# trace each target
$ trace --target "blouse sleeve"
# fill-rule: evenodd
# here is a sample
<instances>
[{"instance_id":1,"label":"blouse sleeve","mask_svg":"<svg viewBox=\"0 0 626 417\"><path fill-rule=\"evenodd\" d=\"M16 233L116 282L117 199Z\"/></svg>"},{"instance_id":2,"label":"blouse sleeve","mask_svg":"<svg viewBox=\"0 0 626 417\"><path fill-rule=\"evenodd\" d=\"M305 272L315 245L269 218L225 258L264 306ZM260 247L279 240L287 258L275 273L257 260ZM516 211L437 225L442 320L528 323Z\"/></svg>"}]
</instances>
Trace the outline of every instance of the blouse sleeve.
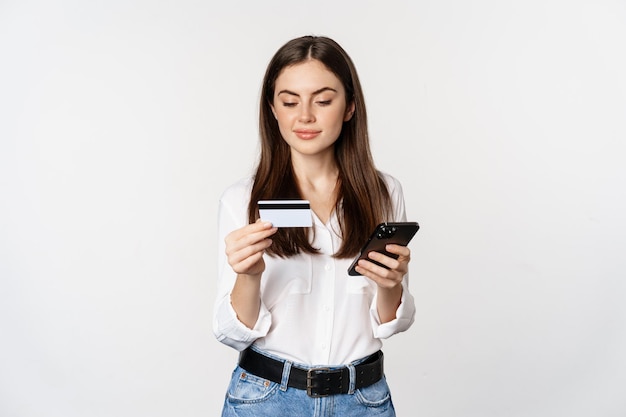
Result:
<instances>
[{"instance_id":1,"label":"blouse sleeve","mask_svg":"<svg viewBox=\"0 0 626 417\"><path fill-rule=\"evenodd\" d=\"M238 318L231 304L231 294L236 278L236 274L228 264L225 252L225 237L232 231L242 227L247 224L246 213L249 190L246 195L246 187L228 189L220 199L218 215L218 273L217 294L213 320L213 330L217 340L240 351L245 349L257 339L264 336L268 333L271 323L271 314L262 301L256 325L251 329L244 325Z\"/></svg>"},{"instance_id":2,"label":"blouse sleeve","mask_svg":"<svg viewBox=\"0 0 626 417\"><path fill-rule=\"evenodd\" d=\"M405 331L411 326L414 321L416 309L414 299L409 290L409 273L404 276L402 283L403 290L400 304L396 312L396 318L386 323L382 323L378 315L377 306L377 293L374 297L370 306L370 318L375 338L385 339L397 333ZM385 175L393 206L393 217L390 221L407 221L406 217L405 204L401 185L398 180L390 176Z\"/></svg>"}]
</instances>

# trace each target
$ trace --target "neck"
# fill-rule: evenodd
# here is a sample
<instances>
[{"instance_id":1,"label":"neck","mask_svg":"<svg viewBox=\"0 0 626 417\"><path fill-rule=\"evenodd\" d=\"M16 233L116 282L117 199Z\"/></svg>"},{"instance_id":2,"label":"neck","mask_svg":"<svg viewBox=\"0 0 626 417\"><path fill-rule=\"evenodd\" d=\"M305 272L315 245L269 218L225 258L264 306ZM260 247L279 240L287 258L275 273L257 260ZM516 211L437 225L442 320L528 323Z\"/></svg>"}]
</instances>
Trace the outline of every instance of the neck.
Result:
<instances>
[{"instance_id":1,"label":"neck","mask_svg":"<svg viewBox=\"0 0 626 417\"><path fill-rule=\"evenodd\" d=\"M297 181L301 189L320 188L326 189L330 186L334 189L338 176L339 170L334 155L331 154L324 157L317 156L315 157L310 157L299 155L298 156L292 155L292 161L294 173Z\"/></svg>"},{"instance_id":2,"label":"neck","mask_svg":"<svg viewBox=\"0 0 626 417\"><path fill-rule=\"evenodd\" d=\"M322 223L326 224L329 220L335 207L338 189L337 189L339 170L336 162L334 158L324 159L307 159L306 164L299 158L295 160L292 160L295 178L302 197L310 202L311 209L315 213Z\"/></svg>"}]
</instances>

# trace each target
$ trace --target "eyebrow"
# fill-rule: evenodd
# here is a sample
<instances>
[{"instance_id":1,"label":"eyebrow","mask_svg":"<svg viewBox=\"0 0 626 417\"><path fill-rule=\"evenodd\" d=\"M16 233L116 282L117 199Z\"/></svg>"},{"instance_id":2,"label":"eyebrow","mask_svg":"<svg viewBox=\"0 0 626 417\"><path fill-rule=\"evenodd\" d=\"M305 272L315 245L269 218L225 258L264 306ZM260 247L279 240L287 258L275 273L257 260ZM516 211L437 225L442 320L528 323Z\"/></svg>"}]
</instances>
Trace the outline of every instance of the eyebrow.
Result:
<instances>
[{"instance_id":1,"label":"eyebrow","mask_svg":"<svg viewBox=\"0 0 626 417\"><path fill-rule=\"evenodd\" d=\"M313 92L312 95L316 95L321 93L325 91L330 91L337 92L337 90L333 88L329 87L323 87ZM287 94L300 97L298 96L300 95L292 91L285 89L278 92L277 96L284 93Z\"/></svg>"}]
</instances>

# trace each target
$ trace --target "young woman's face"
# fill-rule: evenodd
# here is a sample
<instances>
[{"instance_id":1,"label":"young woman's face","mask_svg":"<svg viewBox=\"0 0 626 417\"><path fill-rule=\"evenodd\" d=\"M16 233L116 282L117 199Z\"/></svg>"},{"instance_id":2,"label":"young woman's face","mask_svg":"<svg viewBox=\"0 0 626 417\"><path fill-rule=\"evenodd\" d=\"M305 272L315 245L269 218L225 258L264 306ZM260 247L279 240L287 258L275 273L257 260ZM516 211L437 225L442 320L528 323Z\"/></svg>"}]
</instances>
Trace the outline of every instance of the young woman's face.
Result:
<instances>
[{"instance_id":1,"label":"young woman's face","mask_svg":"<svg viewBox=\"0 0 626 417\"><path fill-rule=\"evenodd\" d=\"M340 134L344 122L351 119L354 109L354 103L347 105L344 87L339 79L319 61L311 60L284 68L276 80L272 110L278 122L281 135L290 147L293 154L298 154L304 156L332 155L333 146Z\"/></svg>"}]
</instances>

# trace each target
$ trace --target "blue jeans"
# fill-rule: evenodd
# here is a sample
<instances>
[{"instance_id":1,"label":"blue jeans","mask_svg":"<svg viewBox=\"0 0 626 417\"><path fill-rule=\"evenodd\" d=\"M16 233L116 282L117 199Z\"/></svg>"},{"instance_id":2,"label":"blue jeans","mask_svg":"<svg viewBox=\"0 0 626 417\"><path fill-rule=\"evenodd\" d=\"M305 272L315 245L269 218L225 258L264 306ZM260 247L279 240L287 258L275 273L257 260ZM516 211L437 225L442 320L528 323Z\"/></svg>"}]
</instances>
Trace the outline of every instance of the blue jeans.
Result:
<instances>
[{"instance_id":1,"label":"blue jeans","mask_svg":"<svg viewBox=\"0 0 626 417\"><path fill-rule=\"evenodd\" d=\"M309 397L305 391L287 386L290 365L285 367L282 383L276 383L256 376L237 366L233 372L226 396L222 413L222 417L330 417L334 416L349 417L353 416L364 417L370 416L387 417L395 417L395 412L387 383L384 377L379 381L370 386L354 390L352 394L341 394L318 398ZM306 366L299 364L294 364L305 369Z\"/></svg>"}]
</instances>

